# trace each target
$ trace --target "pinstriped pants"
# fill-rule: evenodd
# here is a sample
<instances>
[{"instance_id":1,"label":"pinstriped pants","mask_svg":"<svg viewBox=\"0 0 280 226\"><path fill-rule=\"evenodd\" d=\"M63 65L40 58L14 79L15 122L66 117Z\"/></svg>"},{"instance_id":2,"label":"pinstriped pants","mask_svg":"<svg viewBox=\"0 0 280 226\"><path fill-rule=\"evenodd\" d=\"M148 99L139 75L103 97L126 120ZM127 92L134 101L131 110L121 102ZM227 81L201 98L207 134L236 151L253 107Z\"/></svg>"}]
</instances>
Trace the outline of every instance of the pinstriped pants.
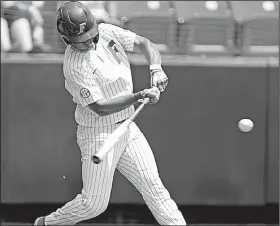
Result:
<instances>
[{"instance_id":1,"label":"pinstriped pants","mask_svg":"<svg viewBox=\"0 0 280 226\"><path fill-rule=\"evenodd\" d=\"M45 220L46 225L73 225L77 223L97 216L104 212L108 205L110 197L114 173L116 168L134 185L141 194L144 200L159 224L164 225L186 225L184 218L176 204L171 198L169 193L163 184L159 176L153 153L145 137L136 124L133 122L130 126L129 130L115 146L113 151L110 152L100 165L94 164L91 157L102 145L109 135L116 129L118 125L114 125L100 128L91 128L79 126L77 132L77 140L81 150L82 162L82 172L83 188L81 194L78 194L75 199L67 203L61 208L47 216Z\"/></svg>"}]
</instances>

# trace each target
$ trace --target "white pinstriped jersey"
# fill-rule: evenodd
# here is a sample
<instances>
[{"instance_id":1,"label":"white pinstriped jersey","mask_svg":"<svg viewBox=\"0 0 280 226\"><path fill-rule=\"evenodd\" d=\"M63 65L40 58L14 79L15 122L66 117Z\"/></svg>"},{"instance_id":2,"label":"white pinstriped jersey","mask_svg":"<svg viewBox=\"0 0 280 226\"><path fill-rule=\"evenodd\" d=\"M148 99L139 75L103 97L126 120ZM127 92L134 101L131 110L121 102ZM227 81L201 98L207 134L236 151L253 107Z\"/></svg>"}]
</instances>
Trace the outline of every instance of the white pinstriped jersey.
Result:
<instances>
[{"instance_id":1,"label":"white pinstriped jersey","mask_svg":"<svg viewBox=\"0 0 280 226\"><path fill-rule=\"evenodd\" d=\"M134 111L134 106L131 106L119 112L106 116L100 116L90 109L88 105L102 99L108 99L119 96L131 94L133 91L132 77L129 62L125 51L133 51L136 34L132 32L113 25L101 23L103 24L99 24L99 41L96 50L80 51L69 45L66 50L63 65L63 71L65 79L65 87L72 96L73 98L73 102L77 103L75 114L75 120L79 125L91 127L100 127L107 126L126 119L132 115Z\"/></svg>"}]
</instances>

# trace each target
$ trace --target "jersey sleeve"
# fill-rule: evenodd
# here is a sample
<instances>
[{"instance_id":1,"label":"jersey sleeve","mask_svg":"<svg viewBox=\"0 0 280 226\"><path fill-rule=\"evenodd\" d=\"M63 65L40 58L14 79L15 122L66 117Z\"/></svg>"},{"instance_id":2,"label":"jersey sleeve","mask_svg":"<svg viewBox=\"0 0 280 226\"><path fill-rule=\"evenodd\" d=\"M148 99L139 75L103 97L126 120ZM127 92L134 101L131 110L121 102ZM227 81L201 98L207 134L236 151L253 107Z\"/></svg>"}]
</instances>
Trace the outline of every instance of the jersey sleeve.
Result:
<instances>
[{"instance_id":1,"label":"jersey sleeve","mask_svg":"<svg viewBox=\"0 0 280 226\"><path fill-rule=\"evenodd\" d=\"M86 106L97 101L101 99L103 99L103 95L94 76L87 63L83 63L83 67L77 68L71 67L71 72L67 71L68 76L66 78L65 83L65 87L69 92L72 95L74 102L83 106Z\"/></svg>"},{"instance_id":2,"label":"jersey sleeve","mask_svg":"<svg viewBox=\"0 0 280 226\"><path fill-rule=\"evenodd\" d=\"M112 33L112 34L119 42L121 44L125 51L129 51L132 52L134 47L134 42L136 37L136 33L133 32L114 25L108 24L102 24L101 26L102 30L106 33Z\"/></svg>"}]
</instances>

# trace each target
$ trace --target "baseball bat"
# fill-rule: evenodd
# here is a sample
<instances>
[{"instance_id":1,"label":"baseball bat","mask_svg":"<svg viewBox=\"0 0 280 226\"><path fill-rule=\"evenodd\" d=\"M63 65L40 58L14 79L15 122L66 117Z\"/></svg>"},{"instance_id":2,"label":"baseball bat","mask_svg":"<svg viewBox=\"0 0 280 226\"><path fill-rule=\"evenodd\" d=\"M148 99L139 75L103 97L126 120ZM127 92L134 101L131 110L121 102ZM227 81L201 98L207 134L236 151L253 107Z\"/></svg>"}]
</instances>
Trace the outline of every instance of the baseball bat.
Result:
<instances>
[{"instance_id":1,"label":"baseball bat","mask_svg":"<svg viewBox=\"0 0 280 226\"><path fill-rule=\"evenodd\" d=\"M99 164L107 154L111 151L114 146L119 140L126 132L130 125L135 119L138 115L149 102L149 98L145 98L143 102L141 104L135 111L132 116L124 121L118 128L114 130L112 134L110 135L109 136L101 147L99 151L93 156L92 157L94 163Z\"/></svg>"}]
</instances>

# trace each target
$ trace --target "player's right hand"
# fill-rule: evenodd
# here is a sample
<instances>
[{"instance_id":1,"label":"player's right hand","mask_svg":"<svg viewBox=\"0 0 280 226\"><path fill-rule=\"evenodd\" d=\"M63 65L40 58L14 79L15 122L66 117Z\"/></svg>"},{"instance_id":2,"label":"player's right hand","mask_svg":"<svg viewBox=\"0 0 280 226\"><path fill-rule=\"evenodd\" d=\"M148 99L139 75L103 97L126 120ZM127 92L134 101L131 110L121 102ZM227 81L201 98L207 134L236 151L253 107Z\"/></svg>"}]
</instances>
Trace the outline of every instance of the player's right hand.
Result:
<instances>
[{"instance_id":1,"label":"player's right hand","mask_svg":"<svg viewBox=\"0 0 280 226\"><path fill-rule=\"evenodd\" d=\"M155 104L159 101L160 97L160 92L158 88L154 86L154 87L148 89L144 89L142 92L142 97L144 98L149 97L150 99L150 104Z\"/></svg>"},{"instance_id":2,"label":"player's right hand","mask_svg":"<svg viewBox=\"0 0 280 226\"><path fill-rule=\"evenodd\" d=\"M151 82L151 87L155 86L159 88L160 92L163 92L166 88L168 84L168 78L167 76L161 67L161 65L155 64L154 65L150 65L150 71L151 77L150 84Z\"/></svg>"}]
</instances>

